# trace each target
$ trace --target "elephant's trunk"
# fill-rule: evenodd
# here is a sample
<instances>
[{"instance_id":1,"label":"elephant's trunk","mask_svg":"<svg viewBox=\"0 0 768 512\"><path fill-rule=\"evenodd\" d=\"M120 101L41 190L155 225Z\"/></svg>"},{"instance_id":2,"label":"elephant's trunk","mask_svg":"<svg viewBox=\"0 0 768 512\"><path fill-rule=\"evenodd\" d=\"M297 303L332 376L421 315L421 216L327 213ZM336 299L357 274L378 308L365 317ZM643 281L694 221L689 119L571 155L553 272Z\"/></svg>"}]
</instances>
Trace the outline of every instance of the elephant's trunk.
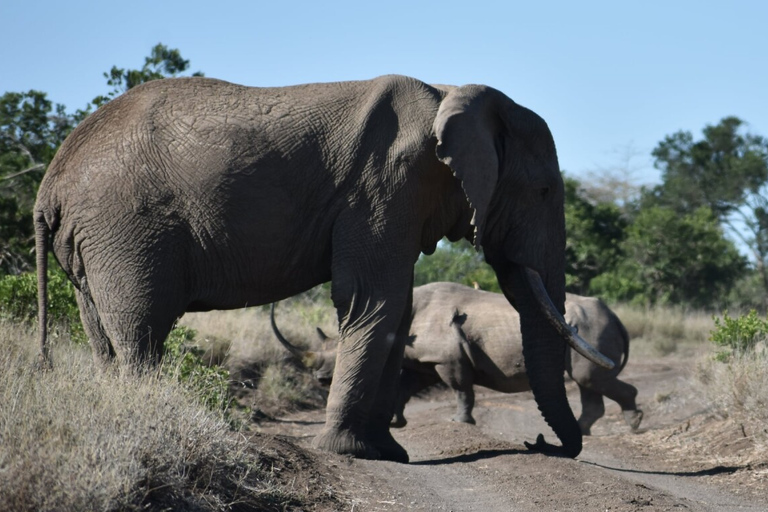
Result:
<instances>
[{"instance_id":1,"label":"elephant's trunk","mask_svg":"<svg viewBox=\"0 0 768 512\"><path fill-rule=\"evenodd\" d=\"M534 290L537 285L529 279L528 268L517 266L512 266L496 272L502 289L510 302L515 305L520 315L524 359L530 385L539 409L546 421L561 441L562 449L548 445L540 440L535 447L544 451L563 454L570 457L576 457L582 449L582 436L581 431L567 400L564 381L566 349L563 335L550 319L551 313L541 306ZM562 317L561 311L564 303L564 291L560 290L553 298L561 304L558 310L546 292L548 299L557 314ZM563 320L566 330L571 331Z\"/></svg>"}]
</instances>

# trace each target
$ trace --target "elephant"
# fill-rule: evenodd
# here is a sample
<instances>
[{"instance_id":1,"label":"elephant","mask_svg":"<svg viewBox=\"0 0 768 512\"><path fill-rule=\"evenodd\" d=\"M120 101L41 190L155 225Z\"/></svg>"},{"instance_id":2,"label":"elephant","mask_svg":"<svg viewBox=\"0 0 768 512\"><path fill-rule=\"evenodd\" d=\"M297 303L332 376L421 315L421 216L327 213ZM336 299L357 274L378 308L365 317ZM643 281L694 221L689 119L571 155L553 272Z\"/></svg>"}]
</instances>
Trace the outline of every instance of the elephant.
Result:
<instances>
[{"instance_id":1,"label":"elephant","mask_svg":"<svg viewBox=\"0 0 768 512\"><path fill-rule=\"evenodd\" d=\"M443 382L456 392L457 409L454 421L476 424L472 414L475 397L473 388L475 384L506 393L529 391L530 385L524 366L519 314L511 308L503 295L448 282L435 282L414 288L410 336L405 348L400 385L391 426L398 428L407 424L403 411L411 397L432 385ZM578 422L583 435L590 435L592 425L605 414L604 396L616 401L621 407L625 421L633 431L639 427L643 414L636 406L637 388L616 378L626 364L629 354L629 336L624 326L614 312L599 299L566 293L565 320L593 347L620 364L609 370L593 363L574 351L568 350L565 371L579 386L582 409ZM276 325L273 305L271 317L273 331L279 342L311 370L320 383L327 384L332 380L336 353L333 348L320 351L302 350L285 338ZM318 335L325 345L333 344L318 327Z\"/></svg>"},{"instance_id":2,"label":"elephant","mask_svg":"<svg viewBox=\"0 0 768 512\"><path fill-rule=\"evenodd\" d=\"M563 374L567 342L601 365L614 365L571 331L562 318L565 282L564 188L553 137L544 119L496 89L482 85L430 85L409 77L389 75L368 80L275 87L248 87L202 76L157 80L136 86L96 110L77 126L61 146L42 179L33 212L40 311L38 318L41 364L51 365L47 336L47 253L49 248L75 287L82 322L98 364L132 368L155 364L162 356L162 343L178 318L186 312L239 308L276 302L328 281L340 324L335 378L329 392L325 426L312 442L315 448L362 458L408 462L408 452L392 437L389 426L410 319L414 264L421 253L431 254L441 239L467 239L484 252L510 304L520 312L525 359L532 389L544 417L562 443L560 447L541 440L533 448L575 458L582 448L581 432L566 399Z\"/></svg>"}]
</instances>

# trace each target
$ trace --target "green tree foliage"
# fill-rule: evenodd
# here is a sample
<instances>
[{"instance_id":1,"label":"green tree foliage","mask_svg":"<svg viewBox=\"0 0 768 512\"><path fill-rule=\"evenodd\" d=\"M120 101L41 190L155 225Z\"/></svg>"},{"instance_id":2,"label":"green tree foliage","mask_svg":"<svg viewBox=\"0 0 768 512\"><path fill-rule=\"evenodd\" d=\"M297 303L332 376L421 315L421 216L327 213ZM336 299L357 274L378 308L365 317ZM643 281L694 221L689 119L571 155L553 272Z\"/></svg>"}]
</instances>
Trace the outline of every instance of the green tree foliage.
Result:
<instances>
[{"instance_id":1,"label":"green tree foliage","mask_svg":"<svg viewBox=\"0 0 768 512\"><path fill-rule=\"evenodd\" d=\"M58 147L77 122L77 115L68 115L62 105L54 105L43 92L31 90L23 93L9 91L0 97L0 274L16 274L33 268L32 211L38 186L44 171Z\"/></svg>"},{"instance_id":2,"label":"green tree foliage","mask_svg":"<svg viewBox=\"0 0 768 512\"><path fill-rule=\"evenodd\" d=\"M25 92L7 92L0 97L0 276L32 270L34 266L32 211L38 187L45 170L62 142L80 121L86 117L93 107L97 107L119 94L141 83L160 78L177 76L187 70L190 61L183 59L179 51L160 44L153 47L142 68L137 70L113 67L110 72L103 74L112 90L105 96L99 96L83 110L68 113L63 105L52 103L44 92L32 90Z\"/></svg>"},{"instance_id":3,"label":"green tree foliage","mask_svg":"<svg viewBox=\"0 0 768 512\"><path fill-rule=\"evenodd\" d=\"M58 328L63 328L70 333L71 338L77 342L86 342L86 337L80 319L76 301L74 287L65 274L57 265L49 265L48 282L48 318L52 332L56 333ZM8 275L0 279L0 319L32 325L37 320L37 282L36 273L26 272L18 275Z\"/></svg>"},{"instance_id":4,"label":"green tree foliage","mask_svg":"<svg viewBox=\"0 0 768 512\"><path fill-rule=\"evenodd\" d=\"M682 214L690 213L703 206L709 208L731 237L742 242L750 250L753 262L761 278L763 294L768 293L768 197L766 187L768 179L768 142L765 138L744 131L744 122L736 117L725 117L719 124L706 126L703 130L703 139L695 140L690 132L679 132L666 137L653 151L656 165L662 172L662 183L645 196L643 206L658 205L668 207Z\"/></svg>"},{"instance_id":5,"label":"green tree foliage","mask_svg":"<svg viewBox=\"0 0 768 512\"><path fill-rule=\"evenodd\" d=\"M658 204L672 208L681 213L689 213L701 207L708 207L721 221L744 204L750 194L758 194L768 179L768 145L762 137L742 132L743 121L735 117L726 117L717 125L707 125L703 130L703 139L695 141L691 133L682 131L666 137L652 152L656 165L662 172L662 184L654 189L653 194Z\"/></svg>"},{"instance_id":6,"label":"green tree foliage","mask_svg":"<svg viewBox=\"0 0 768 512\"><path fill-rule=\"evenodd\" d=\"M93 103L97 108L115 97L140 84L161 78L176 77L187 70L189 66L189 60L183 59L178 49L170 49L159 42L151 51L150 56L145 58L145 62L141 69L126 69L113 66L109 72L104 73L108 86L112 87L111 91L94 99ZM192 74L192 76L204 76L199 71Z\"/></svg>"},{"instance_id":7,"label":"green tree foliage","mask_svg":"<svg viewBox=\"0 0 768 512\"><path fill-rule=\"evenodd\" d=\"M682 216L670 208L650 207L641 210L634 222L627 229L626 239L620 245L625 257L615 269L593 279L591 290L609 300L621 300L647 304L684 304L696 307L710 307L716 304L743 274L747 261L741 256L733 243L725 237L712 212L707 207L702 207Z\"/></svg>"},{"instance_id":8,"label":"green tree foliage","mask_svg":"<svg viewBox=\"0 0 768 512\"><path fill-rule=\"evenodd\" d=\"M614 202L600 202L588 200L580 191L580 183L572 178L565 178L565 213L567 238L566 245L566 283L568 291L580 294L587 294L590 288L591 279L613 269L618 263L622 256L620 245L625 236L626 222L619 207Z\"/></svg>"},{"instance_id":9,"label":"green tree foliage","mask_svg":"<svg viewBox=\"0 0 768 512\"><path fill-rule=\"evenodd\" d=\"M477 283L478 287L484 290L501 292L494 273L490 266L484 261L482 254L476 251L470 242L464 240L454 243L442 241L433 254L428 256L422 255L417 262L414 269L414 284L417 286L436 281L448 281L473 286Z\"/></svg>"}]
</instances>

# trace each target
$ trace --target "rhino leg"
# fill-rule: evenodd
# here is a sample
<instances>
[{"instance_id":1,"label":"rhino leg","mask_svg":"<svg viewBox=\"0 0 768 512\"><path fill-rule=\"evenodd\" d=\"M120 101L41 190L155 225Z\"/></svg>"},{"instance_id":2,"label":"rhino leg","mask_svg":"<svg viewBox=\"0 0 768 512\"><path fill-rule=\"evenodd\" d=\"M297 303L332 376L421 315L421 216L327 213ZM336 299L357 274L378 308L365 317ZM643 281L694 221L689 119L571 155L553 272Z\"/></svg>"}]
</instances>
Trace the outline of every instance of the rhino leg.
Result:
<instances>
[{"instance_id":1,"label":"rhino leg","mask_svg":"<svg viewBox=\"0 0 768 512\"><path fill-rule=\"evenodd\" d=\"M476 422L471 413L473 409L475 400L475 394L473 389L471 386L463 390L460 389L456 390L457 402L457 409L456 414L452 419L452 421L461 422L471 424L475 424Z\"/></svg>"},{"instance_id":2,"label":"rhino leg","mask_svg":"<svg viewBox=\"0 0 768 512\"><path fill-rule=\"evenodd\" d=\"M404 410L405 406L412 397L432 385L439 383L440 379L436 374L424 373L406 368L402 369L400 377L400 384L397 392L393 417L389 427L396 428L401 428L407 425L407 421L404 415Z\"/></svg>"},{"instance_id":3,"label":"rhino leg","mask_svg":"<svg viewBox=\"0 0 768 512\"><path fill-rule=\"evenodd\" d=\"M582 410L579 419L577 420L583 435L591 435L591 426L600 418L604 415L605 411L604 403L602 394L579 384L579 388L581 397Z\"/></svg>"},{"instance_id":4,"label":"rhino leg","mask_svg":"<svg viewBox=\"0 0 768 512\"><path fill-rule=\"evenodd\" d=\"M581 417L578 421L584 435L589 435L591 425L604 414L603 396L616 402L620 405L625 420L632 430L637 430L644 414L637 407L636 403L637 389L633 386L614 377L607 380L600 380L594 379L586 383L578 382L581 391L582 411Z\"/></svg>"}]
</instances>

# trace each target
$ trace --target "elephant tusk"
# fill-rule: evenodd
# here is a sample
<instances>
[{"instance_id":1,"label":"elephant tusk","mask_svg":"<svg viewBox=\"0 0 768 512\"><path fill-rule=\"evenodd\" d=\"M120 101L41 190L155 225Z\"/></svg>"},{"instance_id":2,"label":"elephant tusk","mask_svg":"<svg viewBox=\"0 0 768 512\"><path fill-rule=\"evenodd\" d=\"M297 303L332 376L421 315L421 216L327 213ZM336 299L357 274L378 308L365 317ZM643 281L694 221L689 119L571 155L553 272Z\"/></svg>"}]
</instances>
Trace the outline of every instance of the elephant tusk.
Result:
<instances>
[{"instance_id":1,"label":"elephant tusk","mask_svg":"<svg viewBox=\"0 0 768 512\"><path fill-rule=\"evenodd\" d=\"M552 302L540 276L534 269L524 268L525 275L536 299L542 311L552 325L568 342L574 350L592 362L607 369L614 369L615 363L595 349L582 338L568 325L563 317L558 311Z\"/></svg>"}]
</instances>

